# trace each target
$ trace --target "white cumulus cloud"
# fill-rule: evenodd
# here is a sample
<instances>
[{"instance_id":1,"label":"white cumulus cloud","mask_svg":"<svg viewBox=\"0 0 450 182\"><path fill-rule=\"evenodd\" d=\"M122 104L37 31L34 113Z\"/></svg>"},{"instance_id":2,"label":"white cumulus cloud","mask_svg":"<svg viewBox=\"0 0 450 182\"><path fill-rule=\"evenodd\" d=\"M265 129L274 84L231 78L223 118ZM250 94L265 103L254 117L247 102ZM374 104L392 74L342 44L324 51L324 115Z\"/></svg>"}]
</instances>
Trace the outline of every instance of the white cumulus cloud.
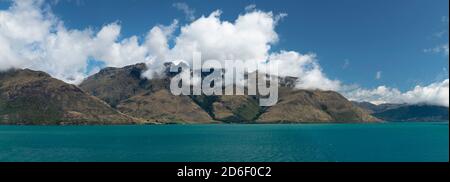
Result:
<instances>
[{"instance_id":1,"label":"white cumulus cloud","mask_svg":"<svg viewBox=\"0 0 450 182\"><path fill-rule=\"evenodd\" d=\"M225 21L221 20L220 16L222 12L218 11L212 12L210 15L201 17L191 23L181 27L180 35L174 37L175 41L174 47L170 48L167 42L169 40L168 36L172 36L174 26L170 26L165 31L160 27L156 27L151 30L147 39L148 47L154 47L154 49L150 49L157 60L183 60L192 65L192 56L193 52L201 52L203 60L218 60L223 63L226 60L257 61L261 67L271 66L275 64L279 67L281 76L291 76L299 78L297 88L312 89L337 90L339 86L339 81L329 80L323 72L314 54L303 54L293 51L289 51L271 52L271 45L278 43L278 35L275 30L277 24L280 19L287 15L283 14L274 15L272 12L265 12L257 10L253 10L241 15L233 22ZM149 77L155 74L153 69L144 74Z\"/></svg>"},{"instance_id":2,"label":"white cumulus cloud","mask_svg":"<svg viewBox=\"0 0 450 182\"><path fill-rule=\"evenodd\" d=\"M449 79L446 79L440 82L436 82L426 86L418 86L406 92L402 92L397 89L384 86L380 86L372 90L368 89L359 88L347 90L344 95L351 100L360 101L367 101L371 102L375 104L392 103L422 104L427 104L444 106L449 107Z\"/></svg>"},{"instance_id":3,"label":"white cumulus cloud","mask_svg":"<svg viewBox=\"0 0 450 182\"><path fill-rule=\"evenodd\" d=\"M89 28L80 30L76 29L69 29L64 26L64 22L55 16L51 11L50 6L41 0L17 0L12 2L12 4L7 10L0 10L0 70L12 68L27 68L44 71L59 79L71 83L80 83L87 75L87 66L90 59L102 61L108 66L123 66L148 60L148 49L138 44L138 36L133 36L119 41L118 38L120 34L121 26L117 23L112 23L101 28L99 32L95 33Z\"/></svg>"},{"instance_id":4,"label":"white cumulus cloud","mask_svg":"<svg viewBox=\"0 0 450 182\"><path fill-rule=\"evenodd\" d=\"M304 89L311 89L332 90L336 91L340 89L341 83L337 80L332 80L328 78L323 72L316 58L316 54L301 54L297 52L293 51L282 51L278 53L272 53L269 58L268 66L273 66L275 63L278 67L279 71L279 76L286 76L297 77L298 81L295 88Z\"/></svg>"}]
</instances>

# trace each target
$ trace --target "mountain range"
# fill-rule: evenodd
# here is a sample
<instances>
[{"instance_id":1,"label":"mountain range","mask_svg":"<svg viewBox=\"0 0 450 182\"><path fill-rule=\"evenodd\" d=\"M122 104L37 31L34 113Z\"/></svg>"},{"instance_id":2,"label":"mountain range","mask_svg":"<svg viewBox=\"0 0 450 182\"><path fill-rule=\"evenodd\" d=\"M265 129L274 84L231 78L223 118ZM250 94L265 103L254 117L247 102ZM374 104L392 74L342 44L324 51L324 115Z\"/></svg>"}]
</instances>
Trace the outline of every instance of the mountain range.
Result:
<instances>
[{"instance_id":1,"label":"mountain range","mask_svg":"<svg viewBox=\"0 0 450 182\"><path fill-rule=\"evenodd\" d=\"M171 75L168 71L168 64L165 75L148 80L140 76L146 69L145 64L137 64L121 68L105 68L98 73L87 78L79 87L86 92L103 100L121 112L150 122L205 123L215 122L236 123L281 123L324 122L374 122L379 120L354 105L338 93L327 91L298 90L291 87L287 78L283 80L279 89L279 102L273 107L259 107L258 96L235 95L231 96L222 95L208 96L204 95L196 96L175 96L170 93L169 87Z\"/></svg>"},{"instance_id":2,"label":"mountain range","mask_svg":"<svg viewBox=\"0 0 450 182\"><path fill-rule=\"evenodd\" d=\"M423 104L417 104L413 105L407 104L384 104L376 105L371 103L365 102L354 102L355 105L357 105L373 115L374 116L380 119L393 122L398 121L396 122L414 121L419 122L434 121L432 122L441 121L449 121L449 107L438 106Z\"/></svg>"},{"instance_id":3,"label":"mountain range","mask_svg":"<svg viewBox=\"0 0 450 182\"><path fill-rule=\"evenodd\" d=\"M219 123L313 123L372 122L379 122L383 120L409 120L392 113L403 106L390 106L385 108L367 103L361 103L351 102L337 92L316 90L300 90L294 88L295 78L280 78L279 100L276 105L269 107L261 107L258 102L259 96L236 95L232 96L208 96L204 95L194 96L173 96L169 90L170 80L173 75L166 72L149 80L141 76L147 69L146 64L138 64L119 68L108 67L89 77L77 86L58 80L43 72L26 69L16 69L0 72L0 124L35 124L39 125L70 124L169 124L173 123L192 124ZM448 107L440 108L442 112L446 109L447 115L436 117L426 117L430 119L448 120ZM397 112L410 115L418 113L414 107L410 110Z\"/></svg>"}]
</instances>

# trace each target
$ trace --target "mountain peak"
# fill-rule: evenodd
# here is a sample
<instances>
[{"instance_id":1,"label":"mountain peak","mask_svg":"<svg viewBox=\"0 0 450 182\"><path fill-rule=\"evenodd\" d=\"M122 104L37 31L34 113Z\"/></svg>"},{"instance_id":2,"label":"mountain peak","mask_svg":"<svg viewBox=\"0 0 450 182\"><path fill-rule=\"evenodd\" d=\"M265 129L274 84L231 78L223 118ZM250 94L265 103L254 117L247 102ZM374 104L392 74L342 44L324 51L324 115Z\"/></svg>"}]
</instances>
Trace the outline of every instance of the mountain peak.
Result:
<instances>
[{"instance_id":1,"label":"mountain peak","mask_svg":"<svg viewBox=\"0 0 450 182\"><path fill-rule=\"evenodd\" d=\"M143 93L151 87L148 80L141 77L142 73L148 68L143 62L138 64L132 65L121 68L110 67L102 69L99 73L93 75L84 80L79 86L81 88L86 91L90 94L99 98L103 100L113 107L115 107L122 100L127 99L135 95Z\"/></svg>"}]
</instances>

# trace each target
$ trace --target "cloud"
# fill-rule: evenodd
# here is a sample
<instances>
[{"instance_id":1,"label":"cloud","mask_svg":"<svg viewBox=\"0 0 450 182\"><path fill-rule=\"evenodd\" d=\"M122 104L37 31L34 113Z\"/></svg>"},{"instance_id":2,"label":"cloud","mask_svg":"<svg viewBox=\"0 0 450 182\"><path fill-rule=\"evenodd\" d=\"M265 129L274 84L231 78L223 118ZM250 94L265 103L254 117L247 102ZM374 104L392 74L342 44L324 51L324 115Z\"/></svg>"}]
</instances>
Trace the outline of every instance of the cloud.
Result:
<instances>
[{"instance_id":1,"label":"cloud","mask_svg":"<svg viewBox=\"0 0 450 182\"><path fill-rule=\"evenodd\" d=\"M223 63L227 60L256 61L262 69L270 66L277 65L280 70L280 76L291 76L300 78L296 88L312 89L337 90L339 86L339 82L328 79L322 70L314 54L303 54L293 51L288 51L282 50L278 52L271 52L271 45L278 43L278 35L275 30L278 20L287 15L281 14L275 15L271 12L265 12L256 10L239 15L235 22L224 21L220 19L221 11L214 11L210 15L201 17L187 25L181 27L181 32L178 36L174 37L175 43L173 47L169 49L167 36L172 36L173 31L167 31L170 33L165 33L158 27L153 28L147 38L148 47L154 47L157 51L152 54L157 56L155 62L163 63L157 60L183 60L192 65L192 52L198 52L202 53L202 60L218 60ZM151 78L155 73L153 68L143 75Z\"/></svg>"},{"instance_id":2,"label":"cloud","mask_svg":"<svg viewBox=\"0 0 450 182\"><path fill-rule=\"evenodd\" d=\"M350 60L349 59L345 59L343 65L342 64L342 69L347 69L350 65Z\"/></svg>"},{"instance_id":3,"label":"cloud","mask_svg":"<svg viewBox=\"0 0 450 182\"><path fill-rule=\"evenodd\" d=\"M173 6L174 7L179 10L183 12L185 15L186 20L191 21L195 20L195 10L190 8L186 3L178 2L179 3L174 3Z\"/></svg>"},{"instance_id":4,"label":"cloud","mask_svg":"<svg viewBox=\"0 0 450 182\"><path fill-rule=\"evenodd\" d=\"M12 2L12 6L5 10L0 10L0 70L12 68L28 68L47 72L53 76L69 83L80 83L86 76L88 62L90 59L104 61L106 66L122 66L139 62L144 62L148 60L148 49L138 44L138 38L134 36L118 41L118 38L122 27L117 23L112 23L102 27L100 31L96 33L89 28L81 30L75 29L69 29L64 26L64 22L58 19L51 11L49 6L42 1L17 0Z\"/></svg>"},{"instance_id":5,"label":"cloud","mask_svg":"<svg viewBox=\"0 0 450 182\"><path fill-rule=\"evenodd\" d=\"M337 80L332 80L328 78L323 72L319 64L315 54L301 54L297 52L293 51L282 51L278 53L272 53L269 58L268 66L273 66L276 64L279 70L279 76L286 76L297 77L298 79L296 86L296 88L303 89L311 89L332 90L336 91L340 89L341 83Z\"/></svg>"},{"instance_id":6,"label":"cloud","mask_svg":"<svg viewBox=\"0 0 450 182\"><path fill-rule=\"evenodd\" d=\"M49 0L49 3L53 5L56 5L60 3L60 2L64 2L73 3L77 6L80 6L85 5L85 1L83 0Z\"/></svg>"},{"instance_id":7,"label":"cloud","mask_svg":"<svg viewBox=\"0 0 450 182\"><path fill-rule=\"evenodd\" d=\"M376 74L375 79L380 80L382 76L382 72L381 71L377 71Z\"/></svg>"},{"instance_id":8,"label":"cloud","mask_svg":"<svg viewBox=\"0 0 450 182\"><path fill-rule=\"evenodd\" d=\"M255 4L251 4L245 7L245 11L252 11L256 9L256 5Z\"/></svg>"},{"instance_id":9,"label":"cloud","mask_svg":"<svg viewBox=\"0 0 450 182\"><path fill-rule=\"evenodd\" d=\"M371 90L367 89L357 88L350 89L344 92L344 95L351 100L360 101L366 101L371 102L375 104L390 103L396 103L419 104L428 104L444 106L449 107L449 79L446 79L441 82L436 82L426 86L416 86L411 90L404 92L402 92L397 89L384 86L380 86L376 88Z\"/></svg>"},{"instance_id":10,"label":"cloud","mask_svg":"<svg viewBox=\"0 0 450 182\"><path fill-rule=\"evenodd\" d=\"M202 52L204 60L211 59L223 60L230 59L237 59L246 60L250 59L265 60L268 56L271 45L278 41L278 36L275 30L276 23L271 12L267 12L257 11L248 13L241 15L233 22L223 21L220 19L221 11L216 11L207 16L203 16L189 24L182 27L180 35L176 37L175 45L171 51L173 56L178 59L189 60L193 51Z\"/></svg>"},{"instance_id":11,"label":"cloud","mask_svg":"<svg viewBox=\"0 0 450 182\"><path fill-rule=\"evenodd\" d=\"M144 45L148 50L150 57L150 61L146 61L148 69L149 68L147 72L143 73L143 76L151 79L154 75L158 74L163 71L162 64L167 61L172 59L169 58L170 49L169 46L169 41L172 37L173 32L178 28L178 21L174 20L171 25L168 26L160 25L153 27L148 33L146 37Z\"/></svg>"},{"instance_id":12,"label":"cloud","mask_svg":"<svg viewBox=\"0 0 450 182\"><path fill-rule=\"evenodd\" d=\"M448 31L446 30L441 30L443 31L436 32L434 35L434 37L439 38L441 38L448 34Z\"/></svg>"},{"instance_id":13,"label":"cloud","mask_svg":"<svg viewBox=\"0 0 450 182\"><path fill-rule=\"evenodd\" d=\"M449 17L447 16L442 16L441 18L441 22L448 25L449 21Z\"/></svg>"},{"instance_id":14,"label":"cloud","mask_svg":"<svg viewBox=\"0 0 450 182\"><path fill-rule=\"evenodd\" d=\"M427 53L443 54L447 56L449 56L449 46L447 42L446 44L444 44L437 46L433 48L425 49L424 52Z\"/></svg>"},{"instance_id":15,"label":"cloud","mask_svg":"<svg viewBox=\"0 0 450 182\"><path fill-rule=\"evenodd\" d=\"M424 52L427 53L442 54L448 57L449 55L448 36L449 19L446 15L441 18L441 22L443 26L443 30L436 33L434 33L434 37L439 38L437 39L442 39L442 41L448 41L445 43L443 43L432 48L430 48L424 49Z\"/></svg>"}]
</instances>

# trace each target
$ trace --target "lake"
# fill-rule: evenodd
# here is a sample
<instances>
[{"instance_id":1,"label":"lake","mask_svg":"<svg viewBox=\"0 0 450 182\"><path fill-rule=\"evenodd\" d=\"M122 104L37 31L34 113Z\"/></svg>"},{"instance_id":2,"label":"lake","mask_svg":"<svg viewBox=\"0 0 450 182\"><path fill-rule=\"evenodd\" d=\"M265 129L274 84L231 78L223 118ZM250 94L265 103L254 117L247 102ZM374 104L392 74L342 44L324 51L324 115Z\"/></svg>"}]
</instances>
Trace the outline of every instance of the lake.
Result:
<instances>
[{"instance_id":1,"label":"lake","mask_svg":"<svg viewBox=\"0 0 450 182\"><path fill-rule=\"evenodd\" d=\"M0 126L0 161L104 161L195 162L225 161L300 162L329 162L349 162L356 161L360 162L429 161L449 162L449 128L448 123L382 123L380 124L298 124L254 125L149 125L125 126Z\"/></svg>"}]
</instances>

